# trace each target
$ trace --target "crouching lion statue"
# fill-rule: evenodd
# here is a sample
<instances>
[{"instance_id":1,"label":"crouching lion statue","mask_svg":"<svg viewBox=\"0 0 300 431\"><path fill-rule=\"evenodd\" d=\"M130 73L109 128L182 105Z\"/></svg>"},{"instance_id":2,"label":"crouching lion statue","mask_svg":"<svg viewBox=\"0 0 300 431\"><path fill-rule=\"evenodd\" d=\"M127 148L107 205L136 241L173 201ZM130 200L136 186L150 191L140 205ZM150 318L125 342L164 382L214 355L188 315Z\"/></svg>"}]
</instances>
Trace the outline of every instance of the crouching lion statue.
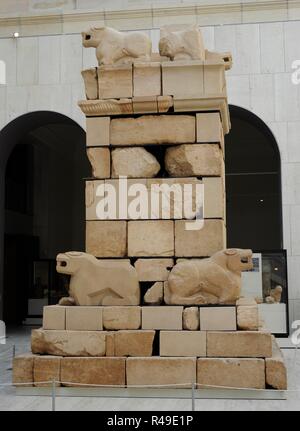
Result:
<instances>
[{"instance_id":1,"label":"crouching lion statue","mask_svg":"<svg viewBox=\"0 0 300 431\"><path fill-rule=\"evenodd\" d=\"M60 305L79 305L83 306L98 305L138 305L140 302L140 294L139 283L136 269L131 265L129 261L107 260L100 260L89 254L82 252L67 252L58 255L56 259L57 263L56 270L60 273L71 275L69 290L69 297L62 298L59 302Z\"/></svg>"},{"instance_id":2,"label":"crouching lion statue","mask_svg":"<svg viewBox=\"0 0 300 431\"><path fill-rule=\"evenodd\" d=\"M176 264L171 271L166 284L164 295L164 299L167 304L185 305L208 304L225 304L234 303L240 297L241 283L241 272L252 269L252 251L239 249L228 249L218 252L209 258L201 259L184 260Z\"/></svg>"}]
</instances>

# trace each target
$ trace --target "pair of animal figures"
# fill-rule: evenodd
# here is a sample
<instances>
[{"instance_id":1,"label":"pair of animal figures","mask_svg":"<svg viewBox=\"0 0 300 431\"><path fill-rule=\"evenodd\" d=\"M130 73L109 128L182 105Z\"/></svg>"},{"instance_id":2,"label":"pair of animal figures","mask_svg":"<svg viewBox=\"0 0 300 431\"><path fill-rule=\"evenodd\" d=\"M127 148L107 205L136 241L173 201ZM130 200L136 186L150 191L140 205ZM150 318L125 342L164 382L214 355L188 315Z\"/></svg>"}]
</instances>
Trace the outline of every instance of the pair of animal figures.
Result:
<instances>
[{"instance_id":1,"label":"pair of animal figures","mask_svg":"<svg viewBox=\"0 0 300 431\"><path fill-rule=\"evenodd\" d=\"M240 297L241 285L241 272L252 268L252 251L240 249L226 249L216 253L209 258L199 259L182 260L175 265L170 272L164 291L164 300L166 304L183 305L214 304L223 304L234 303ZM140 290L137 270L131 265L129 260L99 260L92 255L81 252L68 252L57 256L57 272L71 275L69 290L69 297L60 299L60 305L140 305Z\"/></svg>"}]
</instances>

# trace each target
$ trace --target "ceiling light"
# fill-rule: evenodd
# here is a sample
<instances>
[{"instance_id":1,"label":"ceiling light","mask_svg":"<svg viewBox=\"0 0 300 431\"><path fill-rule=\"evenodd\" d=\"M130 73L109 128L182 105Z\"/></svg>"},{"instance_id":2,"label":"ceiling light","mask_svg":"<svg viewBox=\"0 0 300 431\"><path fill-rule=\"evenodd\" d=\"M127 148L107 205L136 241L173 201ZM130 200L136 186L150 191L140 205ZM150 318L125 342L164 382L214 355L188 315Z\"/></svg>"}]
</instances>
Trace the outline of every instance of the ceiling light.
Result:
<instances>
[{"instance_id":1,"label":"ceiling light","mask_svg":"<svg viewBox=\"0 0 300 431\"><path fill-rule=\"evenodd\" d=\"M13 35L14 38L18 38L19 36L19 32L14 32Z\"/></svg>"}]
</instances>

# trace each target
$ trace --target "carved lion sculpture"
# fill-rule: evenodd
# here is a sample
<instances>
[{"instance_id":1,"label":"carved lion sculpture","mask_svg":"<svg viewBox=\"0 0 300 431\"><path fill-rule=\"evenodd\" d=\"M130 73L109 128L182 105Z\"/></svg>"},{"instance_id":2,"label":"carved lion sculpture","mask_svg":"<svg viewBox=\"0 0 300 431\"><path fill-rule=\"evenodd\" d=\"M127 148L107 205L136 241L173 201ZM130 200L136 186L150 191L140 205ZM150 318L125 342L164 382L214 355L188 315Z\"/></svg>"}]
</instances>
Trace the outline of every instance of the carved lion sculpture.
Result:
<instances>
[{"instance_id":1,"label":"carved lion sculpture","mask_svg":"<svg viewBox=\"0 0 300 431\"><path fill-rule=\"evenodd\" d=\"M66 252L68 253L58 254L56 270L60 273L71 275L68 298L62 298L59 303L61 305L137 305L140 303L140 293L138 277L135 268L127 261L100 260L89 254L81 252Z\"/></svg>"},{"instance_id":2,"label":"carved lion sculpture","mask_svg":"<svg viewBox=\"0 0 300 431\"><path fill-rule=\"evenodd\" d=\"M197 26L191 26L187 27L182 30L176 31L172 30L172 26L166 26L161 29L161 37L159 43L159 49L160 55L168 57L172 60L186 60L184 59L193 60L205 60L205 51L201 33Z\"/></svg>"},{"instance_id":3,"label":"carved lion sculpture","mask_svg":"<svg viewBox=\"0 0 300 431\"><path fill-rule=\"evenodd\" d=\"M134 32L130 33L120 32L114 29L107 27L95 27L86 32L82 32L83 47L92 47L96 48L96 56L98 61L98 65L106 65L130 63L137 60L142 61L150 61L151 59L152 44L150 38L145 33L139 32Z\"/></svg>"},{"instance_id":4,"label":"carved lion sculpture","mask_svg":"<svg viewBox=\"0 0 300 431\"><path fill-rule=\"evenodd\" d=\"M252 269L252 251L239 249L228 249L218 252L209 258L187 260L181 261L174 266L170 273L165 291L165 302L168 304L187 305L206 304L218 304L233 303L240 297L241 283L241 272L247 270Z\"/></svg>"}]
</instances>

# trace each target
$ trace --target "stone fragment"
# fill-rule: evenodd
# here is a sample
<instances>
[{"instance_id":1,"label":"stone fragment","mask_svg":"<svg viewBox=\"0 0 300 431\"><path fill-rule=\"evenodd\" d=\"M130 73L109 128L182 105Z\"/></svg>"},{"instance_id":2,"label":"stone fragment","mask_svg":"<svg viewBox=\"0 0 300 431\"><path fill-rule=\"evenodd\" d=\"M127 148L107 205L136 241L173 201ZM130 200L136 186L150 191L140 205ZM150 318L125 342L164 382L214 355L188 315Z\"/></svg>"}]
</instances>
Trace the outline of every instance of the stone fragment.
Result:
<instances>
[{"instance_id":1,"label":"stone fragment","mask_svg":"<svg viewBox=\"0 0 300 431\"><path fill-rule=\"evenodd\" d=\"M147 113L157 113L158 109L157 96L145 96L143 97L133 97L132 101L133 103L133 109L134 113L144 114Z\"/></svg>"},{"instance_id":2,"label":"stone fragment","mask_svg":"<svg viewBox=\"0 0 300 431\"><path fill-rule=\"evenodd\" d=\"M171 177L198 176L221 176L222 173L221 166L223 162L220 147L216 144L197 144L191 145L183 144L185 145L172 146L167 149L165 155L165 168Z\"/></svg>"},{"instance_id":3,"label":"stone fragment","mask_svg":"<svg viewBox=\"0 0 300 431\"><path fill-rule=\"evenodd\" d=\"M91 99L93 100L98 99L98 82L97 69L95 68L89 68L91 69L83 70L81 73L84 81L86 97L87 99Z\"/></svg>"},{"instance_id":4,"label":"stone fragment","mask_svg":"<svg viewBox=\"0 0 300 431\"><path fill-rule=\"evenodd\" d=\"M178 356L201 357L206 357L206 331L195 331L160 331L160 356L169 356L174 357Z\"/></svg>"},{"instance_id":5,"label":"stone fragment","mask_svg":"<svg viewBox=\"0 0 300 431\"><path fill-rule=\"evenodd\" d=\"M96 220L98 221L86 221L86 252L98 257L122 257L126 256L126 222L124 221Z\"/></svg>"},{"instance_id":6,"label":"stone fragment","mask_svg":"<svg viewBox=\"0 0 300 431\"><path fill-rule=\"evenodd\" d=\"M168 278L170 270L174 264L174 260L170 258L164 258L144 259L140 258L142 259L137 259L134 265L137 271L138 275L139 281L166 281Z\"/></svg>"},{"instance_id":7,"label":"stone fragment","mask_svg":"<svg viewBox=\"0 0 300 431\"><path fill-rule=\"evenodd\" d=\"M53 386L53 382L55 381L55 386L61 386L61 377L60 373L61 361L62 358L55 356L35 356L34 361L33 370L34 382L34 386L42 387L47 386Z\"/></svg>"},{"instance_id":8,"label":"stone fragment","mask_svg":"<svg viewBox=\"0 0 300 431\"><path fill-rule=\"evenodd\" d=\"M236 306L255 306L257 303L255 299L251 297L240 297L236 302Z\"/></svg>"},{"instance_id":9,"label":"stone fragment","mask_svg":"<svg viewBox=\"0 0 300 431\"><path fill-rule=\"evenodd\" d=\"M43 309L43 329L60 330L64 330L65 328L65 307L60 306L56 305L52 305L48 306L44 306Z\"/></svg>"},{"instance_id":10,"label":"stone fragment","mask_svg":"<svg viewBox=\"0 0 300 431\"><path fill-rule=\"evenodd\" d=\"M131 98L133 96L132 73L132 65L126 65L112 66L106 65L98 67L98 75L99 95L99 99L127 98Z\"/></svg>"},{"instance_id":11,"label":"stone fragment","mask_svg":"<svg viewBox=\"0 0 300 431\"><path fill-rule=\"evenodd\" d=\"M227 357L231 358L240 357L247 357L266 358L272 356L272 339L270 334L259 331L241 331L231 332L222 331L218 332L207 332L207 357Z\"/></svg>"},{"instance_id":12,"label":"stone fragment","mask_svg":"<svg viewBox=\"0 0 300 431\"><path fill-rule=\"evenodd\" d=\"M33 367L34 355L27 353L29 354L24 354L13 357L12 378L12 383L17 386L25 387L29 386L33 386Z\"/></svg>"},{"instance_id":13,"label":"stone fragment","mask_svg":"<svg viewBox=\"0 0 300 431\"><path fill-rule=\"evenodd\" d=\"M200 329L208 331L234 331L237 329L236 320L236 307L200 307Z\"/></svg>"},{"instance_id":14,"label":"stone fragment","mask_svg":"<svg viewBox=\"0 0 300 431\"><path fill-rule=\"evenodd\" d=\"M196 114L196 119L197 141L199 143L222 143L223 130L222 128L220 114L213 112L208 113L202 113Z\"/></svg>"},{"instance_id":15,"label":"stone fragment","mask_svg":"<svg viewBox=\"0 0 300 431\"><path fill-rule=\"evenodd\" d=\"M203 177L202 181L204 185L204 218L218 218L225 219L225 190L222 177Z\"/></svg>"},{"instance_id":16,"label":"stone fragment","mask_svg":"<svg viewBox=\"0 0 300 431\"><path fill-rule=\"evenodd\" d=\"M226 90L225 69L225 65L223 61L215 60L204 60L204 92L206 97L213 96L217 94L223 94L226 98Z\"/></svg>"},{"instance_id":17,"label":"stone fragment","mask_svg":"<svg viewBox=\"0 0 300 431\"><path fill-rule=\"evenodd\" d=\"M93 117L91 118L86 118L86 126L87 146L89 147L96 146L108 146L110 139L110 117Z\"/></svg>"},{"instance_id":18,"label":"stone fragment","mask_svg":"<svg viewBox=\"0 0 300 431\"><path fill-rule=\"evenodd\" d=\"M79 331L67 330L63 331L55 330L57 331L37 329L32 331L31 344L32 352L38 354L42 354L58 356L104 356L106 351L105 338L107 333L100 331Z\"/></svg>"},{"instance_id":19,"label":"stone fragment","mask_svg":"<svg viewBox=\"0 0 300 431\"><path fill-rule=\"evenodd\" d=\"M172 330L182 330L182 319L183 307L179 306L146 306L142 308L142 329Z\"/></svg>"},{"instance_id":20,"label":"stone fragment","mask_svg":"<svg viewBox=\"0 0 300 431\"><path fill-rule=\"evenodd\" d=\"M141 62L133 64L133 96L157 96L161 95L161 66L160 62Z\"/></svg>"},{"instance_id":21,"label":"stone fragment","mask_svg":"<svg viewBox=\"0 0 300 431\"><path fill-rule=\"evenodd\" d=\"M199 60L180 60L182 61L171 62L162 62L162 94L177 97L194 98L204 96L204 72L203 61Z\"/></svg>"},{"instance_id":22,"label":"stone fragment","mask_svg":"<svg viewBox=\"0 0 300 431\"><path fill-rule=\"evenodd\" d=\"M220 358L199 358L197 361L197 382L200 387L220 387L220 389L229 387L230 388L240 388L265 389L265 365L263 359L252 359L232 358L228 359Z\"/></svg>"},{"instance_id":23,"label":"stone fragment","mask_svg":"<svg viewBox=\"0 0 300 431\"><path fill-rule=\"evenodd\" d=\"M173 107L173 97L168 95L164 95L166 96L158 96L157 99L157 104L158 112L161 113L165 113L169 111L169 109Z\"/></svg>"},{"instance_id":24,"label":"stone fragment","mask_svg":"<svg viewBox=\"0 0 300 431\"><path fill-rule=\"evenodd\" d=\"M133 106L132 99L124 98L120 99L113 99L91 100L82 100L78 102L78 105L84 114L88 117L108 116L113 115L126 115L133 114Z\"/></svg>"},{"instance_id":25,"label":"stone fragment","mask_svg":"<svg viewBox=\"0 0 300 431\"><path fill-rule=\"evenodd\" d=\"M179 388L190 387L196 380L196 358L175 358L153 357L148 358L128 358L126 362L127 385L129 386L144 385L149 387L159 385L161 388L162 384L166 386L170 385L173 389L177 384Z\"/></svg>"},{"instance_id":26,"label":"stone fragment","mask_svg":"<svg viewBox=\"0 0 300 431\"><path fill-rule=\"evenodd\" d=\"M265 358L266 372L266 384L274 389L283 390L287 390L287 372L286 367L284 363L284 359L281 351L274 336L272 336L272 358Z\"/></svg>"},{"instance_id":27,"label":"stone fragment","mask_svg":"<svg viewBox=\"0 0 300 431\"><path fill-rule=\"evenodd\" d=\"M183 312L183 329L191 331L195 331L199 329L200 325L199 314L199 308L197 307L186 307Z\"/></svg>"},{"instance_id":28,"label":"stone fragment","mask_svg":"<svg viewBox=\"0 0 300 431\"><path fill-rule=\"evenodd\" d=\"M61 379L63 386L75 386L89 385L93 386L97 385L110 386L108 385L117 386L124 386L126 382L125 369L126 358L107 357L99 358L100 357L90 358L75 357L71 358L62 358L61 363Z\"/></svg>"},{"instance_id":29,"label":"stone fragment","mask_svg":"<svg viewBox=\"0 0 300 431\"><path fill-rule=\"evenodd\" d=\"M144 221L138 220L140 221L128 221L128 256L148 256L155 257L174 256L174 223L170 220L150 220Z\"/></svg>"},{"instance_id":30,"label":"stone fragment","mask_svg":"<svg viewBox=\"0 0 300 431\"><path fill-rule=\"evenodd\" d=\"M94 307L86 306L74 306L72 307L66 307L66 330L77 331L100 331L103 329L102 320L102 307L92 306Z\"/></svg>"},{"instance_id":31,"label":"stone fragment","mask_svg":"<svg viewBox=\"0 0 300 431\"><path fill-rule=\"evenodd\" d=\"M141 328L141 307L135 306L122 306L116 307L118 306L110 307L108 306L103 308L103 325L105 329L110 330L119 330L123 329L128 330L135 330Z\"/></svg>"},{"instance_id":32,"label":"stone fragment","mask_svg":"<svg viewBox=\"0 0 300 431\"><path fill-rule=\"evenodd\" d=\"M114 333L114 356L124 356L143 357L152 356L154 336L155 336L155 330L140 330L136 331L132 330L120 330Z\"/></svg>"},{"instance_id":33,"label":"stone fragment","mask_svg":"<svg viewBox=\"0 0 300 431\"><path fill-rule=\"evenodd\" d=\"M156 176L160 170L160 165L155 157L143 147L138 147L134 148L118 148L113 150L111 154L112 158L112 177L117 178L120 176L125 176L129 178L151 178Z\"/></svg>"},{"instance_id":34,"label":"stone fragment","mask_svg":"<svg viewBox=\"0 0 300 431\"><path fill-rule=\"evenodd\" d=\"M237 323L238 329L245 330L250 330L254 331L258 330L259 322L258 309L258 305L256 304L257 305L247 306L238 306L237 309Z\"/></svg>"},{"instance_id":35,"label":"stone fragment","mask_svg":"<svg viewBox=\"0 0 300 431\"><path fill-rule=\"evenodd\" d=\"M159 51L161 56L169 57L172 61L185 60L205 60L205 51L201 31L197 25L177 24L171 24L161 27L160 32Z\"/></svg>"},{"instance_id":36,"label":"stone fragment","mask_svg":"<svg viewBox=\"0 0 300 431\"><path fill-rule=\"evenodd\" d=\"M159 305L162 303L163 299L163 282L159 281L157 281L149 288L144 296L144 303L151 305Z\"/></svg>"},{"instance_id":37,"label":"stone fragment","mask_svg":"<svg viewBox=\"0 0 300 431\"><path fill-rule=\"evenodd\" d=\"M111 133L111 145L118 146L123 146L153 144L171 144L194 143L196 138L195 133L195 117L191 115L148 115L135 118L117 118L111 120L110 135Z\"/></svg>"},{"instance_id":38,"label":"stone fragment","mask_svg":"<svg viewBox=\"0 0 300 431\"><path fill-rule=\"evenodd\" d=\"M87 151L87 155L92 167L92 173L93 177L101 179L102 178L110 178L110 150L107 148L88 148Z\"/></svg>"}]
</instances>

